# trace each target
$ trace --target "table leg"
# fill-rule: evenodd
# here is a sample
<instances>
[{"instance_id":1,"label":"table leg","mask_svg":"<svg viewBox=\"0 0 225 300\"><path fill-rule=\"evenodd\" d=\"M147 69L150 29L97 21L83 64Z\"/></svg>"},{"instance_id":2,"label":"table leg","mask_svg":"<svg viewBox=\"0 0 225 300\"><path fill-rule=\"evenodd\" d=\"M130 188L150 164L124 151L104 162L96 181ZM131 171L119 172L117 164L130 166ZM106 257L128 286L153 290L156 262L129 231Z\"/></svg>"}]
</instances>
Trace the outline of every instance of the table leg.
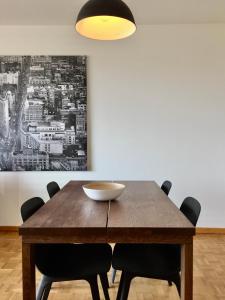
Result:
<instances>
[{"instance_id":1,"label":"table leg","mask_svg":"<svg viewBox=\"0 0 225 300\"><path fill-rule=\"evenodd\" d=\"M191 238L188 242L182 245L181 254L181 300L193 300L193 238Z\"/></svg>"},{"instance_id":2,"label":"table leg","mask_svg":"<svg viewBox=\"0 0 225 300\"><path fill-rule=\"evenodd\" d=\"M23 300L35 300L35 272L34 253L34 245L27 243L22 242L22 263L23 283Z\"/></svg>"}]
</instances>

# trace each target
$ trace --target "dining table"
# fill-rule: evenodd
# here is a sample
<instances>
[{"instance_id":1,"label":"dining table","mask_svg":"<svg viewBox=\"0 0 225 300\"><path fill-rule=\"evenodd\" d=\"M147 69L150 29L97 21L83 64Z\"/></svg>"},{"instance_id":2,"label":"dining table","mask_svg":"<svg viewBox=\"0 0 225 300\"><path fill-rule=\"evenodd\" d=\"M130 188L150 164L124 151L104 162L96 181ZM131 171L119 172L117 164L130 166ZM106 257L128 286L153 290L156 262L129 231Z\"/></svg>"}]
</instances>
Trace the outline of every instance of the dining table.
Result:
<instances>
[{"instance_id":1,"label":"dining table","mask_svg":"<svg viewBox=\"0 0 225 300\"><path fill-rule=\"evenodd\" d=\"M116 200L108 201L95 201L87 197L83 190L82 186L91 181L70 181L25 222L19 227L19 233L22 238L22 263L23 285L23 300L35 300L35 271L34 250L35 244L46 243L156 243L177 244L181 244L181 300L193 300L193 237L195 234L195 228L163 191L157 183L153 181L124 181L120 182L126 186L124 191Z\"/></svg>"}]
</instances>

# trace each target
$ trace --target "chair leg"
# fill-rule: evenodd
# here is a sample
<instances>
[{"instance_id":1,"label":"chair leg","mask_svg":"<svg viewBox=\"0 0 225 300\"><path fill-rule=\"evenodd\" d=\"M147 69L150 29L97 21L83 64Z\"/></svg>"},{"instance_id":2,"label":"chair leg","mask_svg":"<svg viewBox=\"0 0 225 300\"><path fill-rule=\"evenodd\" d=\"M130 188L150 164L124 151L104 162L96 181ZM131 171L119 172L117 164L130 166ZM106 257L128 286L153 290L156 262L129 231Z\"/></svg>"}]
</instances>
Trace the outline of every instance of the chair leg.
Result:
<instances>
[{"instance_id":1,"label":"chair leg","mask_svg":"<svg viewBox=\"0 0 225 300\"><path fill-rule=\"evenodd\" d=\"M169 280L168 283L169 286L172 286L172 281Z\"/></svg>"},{"instance_id":2,"label":"chair leg","mask_svg":"<svg viewBox=\"0 0 225 300\"><path fill-rule=\"evenodd\" d=\"M89 282L91 288L92 298L94 300L100 300L100 298L98 286L97 279L97 275L93 276L85 279Z\"/></svg>"},{"instance_id":3,"label":"chair leg","mask_svg":"<svg viewBox=\"0 0 225 300\"><path fill-rule=\"evenodd\" d=\"M117 270L113 268L112 271L111 282L114 283L115 282L116 272Z\"/></svg>"},{"instance_id":4,"label":"chair leg","mask_svg":"<svg viewBox=\"0 0 225 300\"><path fill-rule=\"evenodd\" d=\"M117 294L117 296L116 300L120 300L121 297L122 285L123 280L124 276L124 272L122 272L121 275L120 279L119 286Z\"/></svg>"},{"instance_id":5,"label":"chair leg","mask_svg":"<svg viewBox=\"0 0 225 300\"><path fill-rule=\"evenodd\" d=\"M101 273L103 274L99 274L103 290L105 298L105 300L110 300L110 299L108 291L109 285L107 273Z\"/></svg>"},{"instance_id":6,"label":"chair leg","mask_svg":"<svg viewBox=\"0 0 225 300\"><path fill-rule=\"evenodd\" d=\"M176 286L179 296L181 295L181 283L180 274L179 273L176 275L172 277L174 278L171 278L171 282L172 280Z\"/></svg>"},{"instance_id":7,"label":"chair leg","mask_svg":"<svg viewBox=\"0 0 225 300\"><path fill-rule=\"evenodd\" d=\"M42 300L47 300L51 289L52 283L51 283L47 284L47 285L44 291L43 295Z\"/></svg>"},{"instance_id":8,"label":"chair leg","mask_svg":"<svg viewBox=\"0 0 225 300\"><path fill-rule=\"evenodd\" d=\"M105 284L106 287L109 288L109 283L107 273L103 273L99 274L102 284Z\"/></svg>"},{"instance_id":9,"label":"chair leg","mask_svg":"<svg viewBox=\"0 0 225 300\"><path fill-rule=\"evenodd\" d=\"M37 291L37 293L36 300L47 300L48 298L49 293L51 288L52 282L47 276L43 275Z\"/></svg>"},{"instance_id":10,"label":"chair leg","mask_svg":"<svg viewBox=\"0 0 225 300\"><path fill-rule=\"evenodd\" d=\"M131 281L133 279L133 275L131 273L127 272L122 272L124 273L122 278L121 287L120 289L119 296L121 298L117 298L117 300L127 300L128 298L128 297Z\"/></svg>"}]
</instances>

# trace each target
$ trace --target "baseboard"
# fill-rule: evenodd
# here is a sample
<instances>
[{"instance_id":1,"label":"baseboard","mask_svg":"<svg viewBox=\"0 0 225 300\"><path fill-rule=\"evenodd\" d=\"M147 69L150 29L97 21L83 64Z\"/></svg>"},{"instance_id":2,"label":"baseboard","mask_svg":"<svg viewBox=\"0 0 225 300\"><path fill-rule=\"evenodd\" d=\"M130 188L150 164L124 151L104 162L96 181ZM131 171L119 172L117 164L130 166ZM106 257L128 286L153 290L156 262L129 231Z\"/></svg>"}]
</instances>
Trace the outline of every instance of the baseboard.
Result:
<instances>
[{"instance_id":1,"label":"baseboard","mask_svg":"<svg viewBox=\"0 0 225 300\"><path fill-rule=\"evenodd\" d=\"M19 226L0 226L0 232L18 232L19 228Z\"/></svg>"},{"instance_id":2,"label":"baseboard","mask_svg":"<svg viewBox=\"0 0 225 300\"><path fill-rule=\"evenodd\" d=\"M202 227L204 228L196 228L196 234L225 234L225 228L208 228Z\"/></svg>"}]
</instances>

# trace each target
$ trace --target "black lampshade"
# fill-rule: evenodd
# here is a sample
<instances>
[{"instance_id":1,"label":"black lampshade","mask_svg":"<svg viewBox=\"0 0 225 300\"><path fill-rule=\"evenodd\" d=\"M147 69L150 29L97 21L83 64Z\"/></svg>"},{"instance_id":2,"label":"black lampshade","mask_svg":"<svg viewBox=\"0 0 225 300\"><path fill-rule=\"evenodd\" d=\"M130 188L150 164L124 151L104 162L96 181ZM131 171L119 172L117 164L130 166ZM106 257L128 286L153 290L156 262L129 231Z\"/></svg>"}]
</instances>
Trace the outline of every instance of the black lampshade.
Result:
<instances>
[{"instance_id":1,"label":"black lampshade","mask_svg":"<svg viewBox=\"0 0 225 300\"><path fill-rule=\"evenodd\" d=\"M76 29L80 34L89 38L101 40L112 40L121 39L129 36L135 32L136 28L135 21L132 13L128 6L124 2L120 0L89 0L81 9L78 15L76 23Z\"/></svg>"}]
</instances>

